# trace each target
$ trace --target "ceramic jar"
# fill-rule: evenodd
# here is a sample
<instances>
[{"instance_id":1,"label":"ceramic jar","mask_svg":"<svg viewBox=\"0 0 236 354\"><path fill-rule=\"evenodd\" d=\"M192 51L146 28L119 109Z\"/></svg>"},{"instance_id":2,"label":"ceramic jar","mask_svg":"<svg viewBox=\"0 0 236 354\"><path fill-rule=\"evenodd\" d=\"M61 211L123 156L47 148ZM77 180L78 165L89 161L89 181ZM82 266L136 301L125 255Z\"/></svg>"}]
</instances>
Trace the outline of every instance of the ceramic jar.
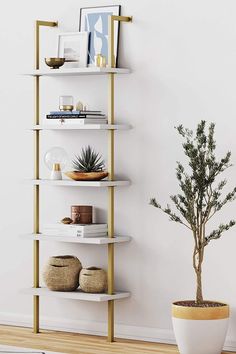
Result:
<instances>
[{"instance_id":1,"label":"ceramic jar","mask_svg":"<svg viewBox=\"0 0 236 354\"><path fill-rule=\"evenodd\" d=\"M73 224L91 224L92 222L93 207L91 206L81 205L83 206L71 206L71 219L73 220Z\"/></svg>"}]
</instances>

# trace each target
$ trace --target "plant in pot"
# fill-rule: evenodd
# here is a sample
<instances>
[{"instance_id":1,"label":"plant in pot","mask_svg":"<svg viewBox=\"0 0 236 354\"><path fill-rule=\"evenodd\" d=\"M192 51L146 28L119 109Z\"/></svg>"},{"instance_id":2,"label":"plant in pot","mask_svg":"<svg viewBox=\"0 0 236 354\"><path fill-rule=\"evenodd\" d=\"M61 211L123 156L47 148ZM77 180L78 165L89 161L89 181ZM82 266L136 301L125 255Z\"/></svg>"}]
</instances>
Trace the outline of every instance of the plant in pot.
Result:
<instances>
[{"instance_id":1,"label":"plant in pot","mask_svg":"<svg viewBox=\"0 0 236 354\"><path fill-rule=\"evenodd\" d=\"M173 211L169 205L162 207L155 198L151 199L150 204L166 213L172 221L180 223L191 231L193 238L193 252L192 256L194 269L196 277L196 298L192 300L177 301L172 304L172 318L175 335L179 350L181 354L220 354L225 340L228 325L229 315L229 306L224 303L204 300L203 296L202 281L202 269L204 257L205 247L214 240L219 239L223 233L235 225L234 219L227 223L219 225L216 229L209 231L207 225L210 219L228 203L234 201L236 194L236 187L232 191L222 196L222 192L227 182L225 179L218 181L219 175L231 166L230 161L231 153L229 152L223 157L218 160L215 153L216 145L214 138L214 134L215 124L211 123L207 131L206 121L201 121L198 125L195 133L181 125L176 128L178 132L184 140L183 145L183 149L188 161L188 166L184 167L180 162L177 162L176 174L180 189L180 194L169 196L178 212Z\"/></svg>"},{"instance_id":2,"label":"plant in pot","mask_svg":"<svg viewBox=\"0 0 236 354\"><path fill-rule=\"evenodd\" d=\"M80 155L76 155L72 163L73 163L74 171L70 171L65 173L65 175L72 179L77 181L81 181L85 180L86 181L90 180L95 181L103 179L109 175L105 169L105 165L100 154L95 151L91 146L88 146L84 148L83 147Z\"/></svg>"}]
</instances>

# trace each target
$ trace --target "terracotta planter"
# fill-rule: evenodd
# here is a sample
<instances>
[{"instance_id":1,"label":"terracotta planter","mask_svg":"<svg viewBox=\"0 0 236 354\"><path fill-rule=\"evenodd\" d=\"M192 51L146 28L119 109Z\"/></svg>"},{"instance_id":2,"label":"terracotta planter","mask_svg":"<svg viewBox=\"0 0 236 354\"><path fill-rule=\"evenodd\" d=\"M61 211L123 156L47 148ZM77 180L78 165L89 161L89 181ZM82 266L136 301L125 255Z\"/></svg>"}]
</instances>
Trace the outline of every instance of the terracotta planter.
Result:
<instances>
[{"instance_id":1,"label":"terracotta planter","mask_svg":"<svg viewBox=\"0 0 236 354\"><path fill-rule=\"evenodd\" d=\"M107 274L105 270L99 268L93 267L88 267L90 268L85 268L81 270L80 275L80 280L79 278L80 286L81 290L88 293L101 293L106 291L107 289Z\"/></svg>"},{"instance_id":2,"label":"terracotta planter","mask_svg":"<svg viewBox=\"0 0 236 354\"><path fill-rule=\"evenodd\" d=\"M77 257L71 256L65 255L67 256L58 256L50 257L49 261L45 267L43 274L43 278L46 285L50 290L55 291L73 291L77 289L79 285L79 275L82 268L81 263Z\"/></svg>"},{"instance_id":3,"label":"terracotta planter","mask_svg":"<svg viewBox=\"0 0 236 354\"><path fill-rule=\"evenodd\" d=\"M220 305L216 307L200 307L182 306L173 302L172 307L172 321L175 335L180 354L220 354L224 344L228 326L229 318L229 305L222 303L216 303Z\"/></svg>"}]
</instances>

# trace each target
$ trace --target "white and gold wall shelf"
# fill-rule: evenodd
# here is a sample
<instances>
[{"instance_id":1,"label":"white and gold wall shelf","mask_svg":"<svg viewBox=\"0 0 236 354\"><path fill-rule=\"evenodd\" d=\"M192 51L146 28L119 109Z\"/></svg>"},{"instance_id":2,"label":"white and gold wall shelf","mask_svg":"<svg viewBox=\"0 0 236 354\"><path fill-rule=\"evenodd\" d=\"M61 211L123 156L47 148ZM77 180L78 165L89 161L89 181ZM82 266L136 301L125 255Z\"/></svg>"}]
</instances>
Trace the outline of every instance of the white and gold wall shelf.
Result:
<instances>
[{"instance_id":1,"label":"white and gold wall shelf","mask_svg":"<svg viewBox=\"0 0 236 354\"><path fill-rule=\"evenodd\" d=\"M34 139L34 178L31 182L34 187L34 225L32 234L23 235L22 237L33 241L34 246L33 250L34 262L33 266L34 274L33 288L27 289L22 292L33 296L33 329L34 333L39 333L40 327L40 320L39 301L41 296L55 297L60 298L102 302L106 301L108 304L108 342L114 342L114 301L126 298L130 296L130 292L123 292L115 290L114 267L114 249L115 244L121 243L125 244L132 239L127 236L115 236L114 231L115 218L114 195L114 189L117 187L124 187L129 185L130 181L116 181L114 171L114 142L116 130L126 130L131 128L128 124L115 124L114 103L115 94L114 87L115 76L121 74L128 74L131 70L124 68L116 68L114 60L114 24L116 21L123 22L131 22L133 18L124 16L110 16L109 21L109 33L108 40L109 54L108 67L104 68L93 67L66 69L63 68L51 70L41 69L39 64L40 52L40 27L56 27L58 22L36 21L35 30L35 70L25 75L29 75L33 77L35 82L35 110L33 127ZM97 187L106 188L108 192L108 215L107 219L108 227L108 237L92 238L93 239L72 238L63 236L53 237L46 235L40 233L40 222L39 213L40 205L39 201L40 187L44 185L55 186L82 187ZM108 180L98 181L83 181L79 182L65 179L60 181L45 180L40 178L40 135L43 130L107 130L108 134ZM101 294L87 294L78 290L74 292L54 292L40 286L39 257L39 241L71 242L80 244L106 245L108 250L108 289L107 293ZM78 76L81 75L108 75L108 124L101 124L81 126L79 125L65 125L59 126L47 124L41 124L40 119L40 97L39 93L40 83L40 78L46 76L53 77L62 76Z\"/></svg>"},{"instance_id":2,"label":"white and gold wall shelf","mask_svg":"<svg viewBox=\"0 0 236 354\"><path fill-rule=\"evenodd\" d=\"M128 292L114 291L113 294L98 293L94 294L89 293L85 293L79 290L78 290L71 292L52 291L44 287L40 287L42 288L37 288L25 289L21 291L22 293L31 295L36 296L43 296L60 298L67 299L71 299L85 301L89 301L102 302L106 301L117 300L126 298L130 296L130 293Z\"/></svg>"},{"instance_id":3,"label":"white and gold wall shelf","mask_svg":"<svg viewBox=\"0 0 236 354\"><path fill-rule=\"evenodd\" d=\"M25 234L21 235L22 238L32 240L46 241L55 242L76 243L81 244L102 245L106 245L112 243L121 243L128 242L132 241L130 236L115 236L111 238L109 237L89 237L89 238L62 236L53 236L40 233L38 234Z\"/></svg>"},{"instance_id":4,"label":"white and gold wall shelf","mask_svg":"<svg viewBox=\"0 0 236 354\"><path fill-rule=\"evenodd\" d=\"M119 181L111 180L91 181L76 181L67 179L59 180L42 179L38 179L36 180L30 180L29 182L33 184L38 186L41 185L58 186L79 187L115 187L126 186L130 185L130 181Z\"/></svg>"},{"instance_id":5,"label":"white and gold wall shelf","mask_svg":"<svg viewBox=\"0 0 236 354\"><path fill-rule=\"evenodd\" d=\"M131 126L127 124L89 124L85 125L71 124L42 124L40 125L36 125L31 129L34 130L127 130L131 129Z\"/></svg>"},{"instance_id":6,"label":"white and gold wall shelf","mask_svg":"<svg viewBox=\"0 0 236 354\"><path fill-rule=\"evenodd\" d=\"M84 68L79 68L67 69L62 68L53 70L49 69L41 70L33 70L33 71L29 73L25 73L24 75L33 76L48 76L52 77L63 76L70 76L91 75L97 75L118 74L129 74L130 70L129 69L121 68L111 68L105 67L107 68L93 67L88 67Z\"/></svg>"}]
</instances>

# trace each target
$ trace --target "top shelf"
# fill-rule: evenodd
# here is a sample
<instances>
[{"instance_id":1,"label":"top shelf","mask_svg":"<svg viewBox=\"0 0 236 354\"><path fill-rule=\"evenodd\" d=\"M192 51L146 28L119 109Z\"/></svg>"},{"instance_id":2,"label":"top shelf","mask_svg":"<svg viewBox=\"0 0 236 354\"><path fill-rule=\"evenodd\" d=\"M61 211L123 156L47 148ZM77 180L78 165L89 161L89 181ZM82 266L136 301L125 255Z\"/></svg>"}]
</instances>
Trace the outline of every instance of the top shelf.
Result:
<instances>
[{"instance_id":1,"label":"top shelf","mask_svg":"<svg viewBox=\"0 0 236 354\"><path fill-rule=\"evenodd\" d=\"M118 68L111 68L105 67L107 68L93 67L87 67L83 68L66 68L52 69L34 70L28 73L23 74L25 75L32 76L52 76L50 77L59 76L71 76L90 75L105 75L110 73L119 74L126 74L130 73L130 69Z\"/></svg>"}]
</instances>

